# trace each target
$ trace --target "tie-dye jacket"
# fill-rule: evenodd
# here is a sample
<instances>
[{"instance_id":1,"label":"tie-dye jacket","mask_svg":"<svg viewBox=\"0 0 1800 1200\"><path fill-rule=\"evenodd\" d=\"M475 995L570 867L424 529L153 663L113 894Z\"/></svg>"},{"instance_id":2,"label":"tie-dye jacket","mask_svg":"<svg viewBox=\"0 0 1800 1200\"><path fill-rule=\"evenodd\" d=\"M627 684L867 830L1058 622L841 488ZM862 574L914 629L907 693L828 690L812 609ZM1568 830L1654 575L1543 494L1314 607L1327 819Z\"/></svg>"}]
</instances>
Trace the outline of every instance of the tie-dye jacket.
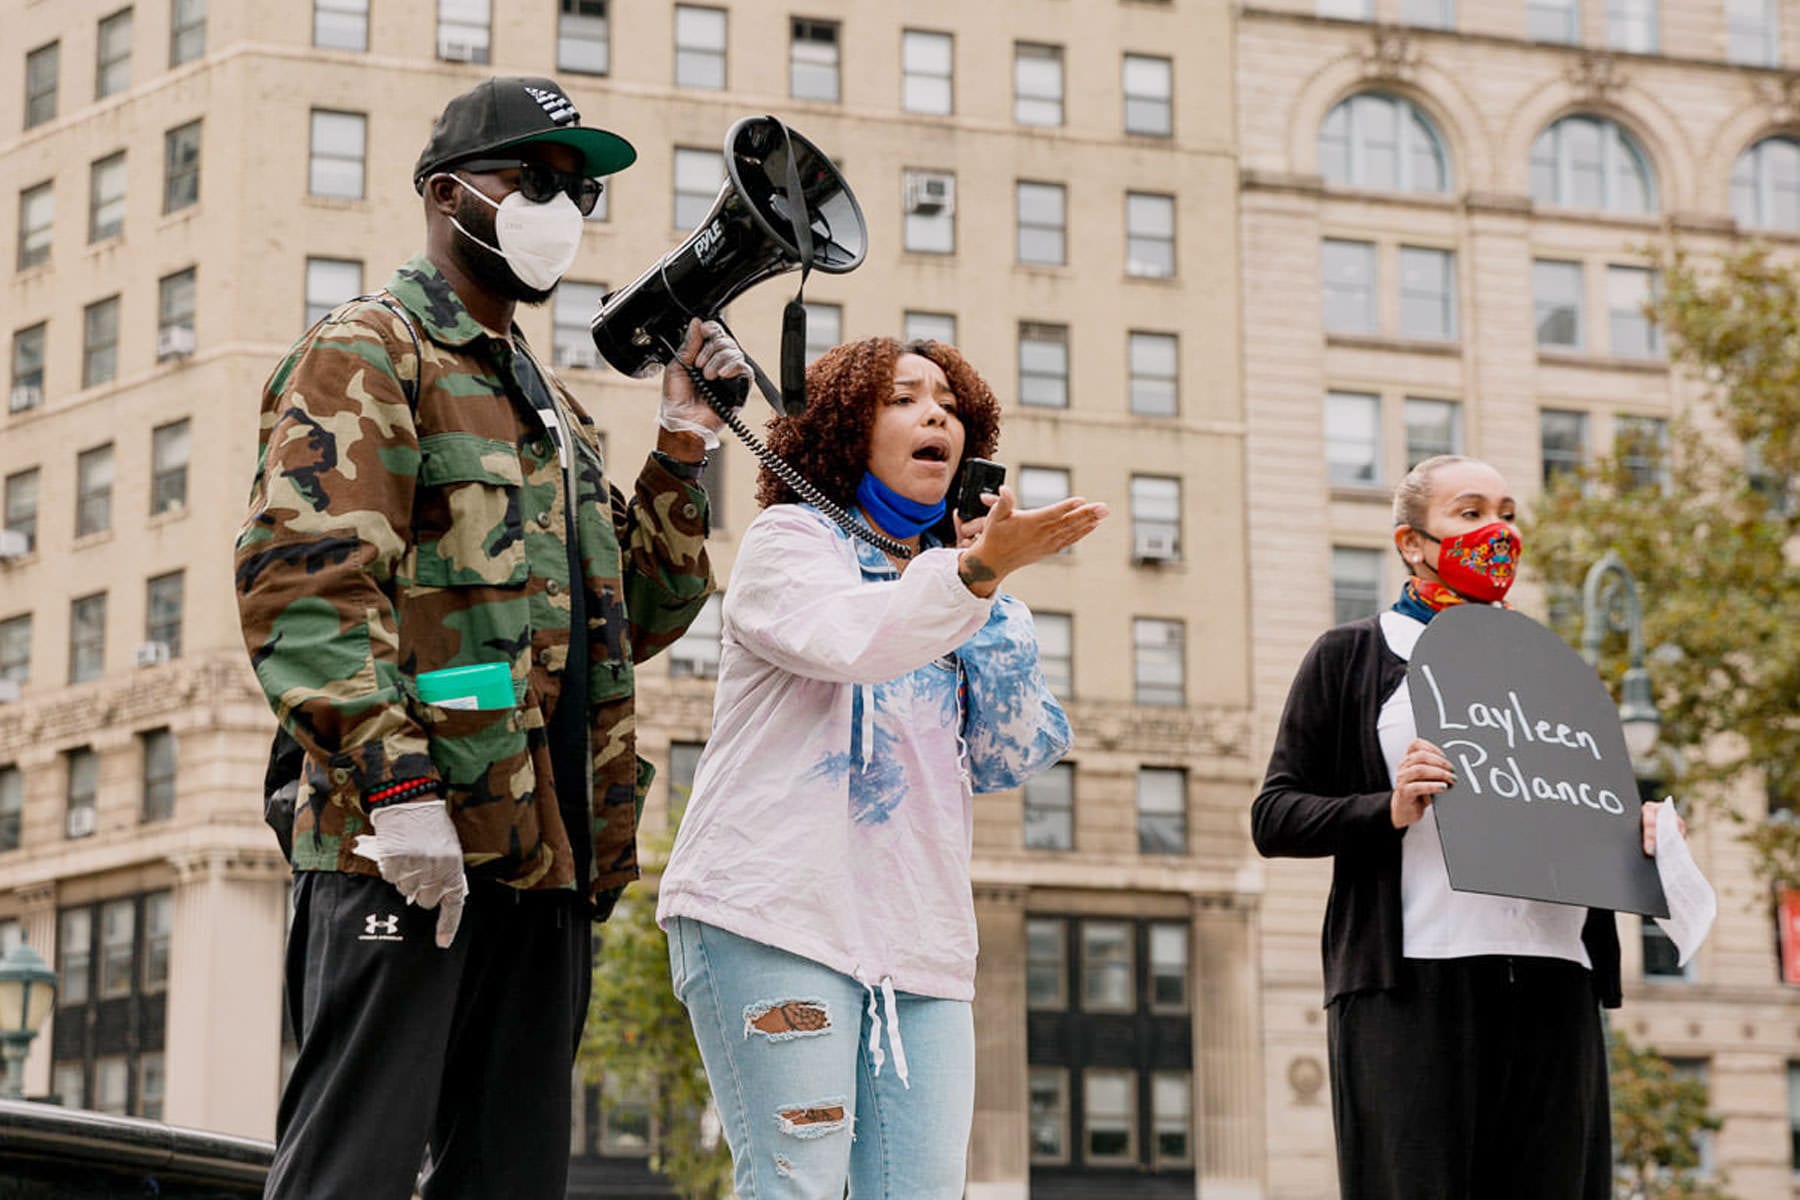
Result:
<instances>
[{"instance_id":1,"label":"tie-dye jacket","mask_svg":"<svg viewBox=\"0 0 1800 1200\"><path fill-rule=\"evenodd\" d=\"M592 838L591 894L602 917L623 886L637 876L636 819L649 767L634 754L633 666L679 638L711 588L705 491L647 458L629 501L605 479L593 422L547 369L561 428L572 430L577 526L589 629L589 662L574 670L588 701L591 829L567 831L559 811L545 726L563 692L571 615L565 472L555 440L513 376L515 346L477 324L437 269L417 256L397 270L386 287L418 332L424 363L417 364L413 339L391 310L372 300L345 304L308 332L277 367L263 391L257 474L236 551L237 595L246 646L272 708L307 752L293 831L293 866L376 875L374 863L352 852L356 834L368 832L367 796L407 780L438 779L462 842L468 874L525 889L570 888L575 881L571 836ZM511 669L516 705L505 709L459 710L419 702L415 681L424 671L501 661ZM402 380L418 379L416 406L409 404Z\"/></svg>"},{"instance_id":2,"label":"tie-dye jacket","mask_svg":"<svg viewBox=\"0 0 1800 1200\"><path fill-rule=\"evenodd\" d=\"M808 958L869 984L888 981L899 991L962 1000L973 998L977 939L970 880L973 793L1009 789L1057 761L1071 745L1067 718L1045 684L1030 614L1017 598L977 598L958 578L954 550L927 549L899 575L880 552L852 539L808 505L777 505L762 512L744 534L723 606L723 642L712 735L698 765L691 798L660 888L659 921L685 916Z\"/></svg>"}]
</instances>

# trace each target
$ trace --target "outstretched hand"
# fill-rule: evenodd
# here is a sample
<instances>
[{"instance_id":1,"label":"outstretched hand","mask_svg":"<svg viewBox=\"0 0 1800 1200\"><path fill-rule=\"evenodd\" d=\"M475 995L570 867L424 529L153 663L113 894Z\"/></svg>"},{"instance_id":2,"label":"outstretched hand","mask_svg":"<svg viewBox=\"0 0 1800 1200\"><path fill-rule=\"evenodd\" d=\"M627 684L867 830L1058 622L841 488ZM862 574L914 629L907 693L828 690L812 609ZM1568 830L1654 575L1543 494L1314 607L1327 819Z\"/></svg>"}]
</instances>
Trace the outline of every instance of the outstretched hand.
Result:
<instances>
[{"instance_id":1,"label":"outstretched hand","mask_svg":"<svg viewBox=\"0 0 1800 1200\"><path fill-rule=\"evenodd\" d=\"M973 593L985 597L993 595L1004 578L1016 570L1066 549L1093 532L1110 511L1105 503L1074 496L1038 509L1019 510L1011 487L1002 485L986 516L967 523L957 516L955 524L961 550L959 574Z\"/></svg>"}]
</instances>

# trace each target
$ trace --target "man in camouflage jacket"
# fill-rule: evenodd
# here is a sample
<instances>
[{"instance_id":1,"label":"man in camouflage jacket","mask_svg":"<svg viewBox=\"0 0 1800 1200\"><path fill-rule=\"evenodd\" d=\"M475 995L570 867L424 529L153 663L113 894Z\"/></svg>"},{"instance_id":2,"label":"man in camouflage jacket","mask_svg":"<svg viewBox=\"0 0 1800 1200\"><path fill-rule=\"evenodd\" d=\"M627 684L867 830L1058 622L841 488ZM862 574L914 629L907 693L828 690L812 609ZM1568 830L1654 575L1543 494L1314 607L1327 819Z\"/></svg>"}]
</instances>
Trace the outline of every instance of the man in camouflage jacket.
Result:
<instances>
[{"instance_id":1,"label":"man in camouflage jacket","mask_svg":"<svg viewBox=\"0 0 1800 1200\"><path fill-rule=\"evenodd\" d=\"M424 1196L562 1197L567 1173L572 1059L586 1013L593 917L604 919L624 884L638 876L634 831L650 769L634 754L633 666L680 637L712 587L706 550L708 499L697 478L718 423L681 368L666 371L658 441L628 500L605 479L595 426L556 377L539 365L511 320L516 302L542 303L573 255L597 182L636 157L622 138L583 126L569 99L548 79L495 79L453 100L440 118L413 176L426 204L427 251L398 268L382 294L343 304L306 333L274 371L263 392L258 468L235 559L241 622L256 672L282 724L306 751L292 837L296 911L288 948L287 1009L300 1054L282 1101L268 1196L408 1197L425 1158ZM510 707L460 708L422 702L417 679L428 671L503 663L513 686ZM694 322L680 356L713 378L747 373L741 354L719 326Z\"/></svg>"}]
</instances>

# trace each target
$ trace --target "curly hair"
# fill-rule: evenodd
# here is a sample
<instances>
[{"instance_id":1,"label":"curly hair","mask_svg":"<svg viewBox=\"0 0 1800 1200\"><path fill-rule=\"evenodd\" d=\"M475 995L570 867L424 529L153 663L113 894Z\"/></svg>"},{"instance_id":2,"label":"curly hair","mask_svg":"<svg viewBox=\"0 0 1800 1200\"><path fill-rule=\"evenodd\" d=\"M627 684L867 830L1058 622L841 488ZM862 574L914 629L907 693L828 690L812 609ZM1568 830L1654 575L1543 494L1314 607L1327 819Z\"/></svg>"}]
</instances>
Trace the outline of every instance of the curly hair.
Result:
<instances>
[{"instance_id":1,"label":"curly hair","mask_svg":"<svg viewBox=\"0 0 1800 1200\"><path fill-rule=\"evenodd\" d=\"M965 433L963 457L991 457L998 446L999 403L989 386L954 346L929 340L901 341L890 337L876 337L838 345L823 354L806 369L808 405L799 415L773 417L767 425L767 443L831 500L846 506L853 504L857 487L866 471L875 414L891 390L897 361L904 354L917 354L942 368L957 401L957 411ZM765 466L759 473L756 497L761 507L798 501L802 498Z\"/></svg>"}]
</instances>

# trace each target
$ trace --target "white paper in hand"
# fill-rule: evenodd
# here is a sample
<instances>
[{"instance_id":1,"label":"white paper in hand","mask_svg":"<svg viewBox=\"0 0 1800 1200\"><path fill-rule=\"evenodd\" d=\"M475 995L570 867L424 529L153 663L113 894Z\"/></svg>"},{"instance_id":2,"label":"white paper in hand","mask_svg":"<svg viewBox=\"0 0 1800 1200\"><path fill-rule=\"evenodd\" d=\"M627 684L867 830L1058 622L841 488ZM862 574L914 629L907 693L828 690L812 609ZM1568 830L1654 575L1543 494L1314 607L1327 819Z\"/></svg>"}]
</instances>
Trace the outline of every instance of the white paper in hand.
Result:
<instances>
[{"instance_id":1,"label":"white paper in hand","mask_svg":"<svg viewBox=\"0 0 1800 1200\"><path fill-rule=\"evenodd\" d=\"M1709 933L1717 914L1717 898L1714 889L1695 863L1688 845L1680 830L1673 800L1661 804L1656 823L1656 864L1671 916L1655 920L1678 949L1680 965L1685 967Z\"/></svg>"}]
</instances>

